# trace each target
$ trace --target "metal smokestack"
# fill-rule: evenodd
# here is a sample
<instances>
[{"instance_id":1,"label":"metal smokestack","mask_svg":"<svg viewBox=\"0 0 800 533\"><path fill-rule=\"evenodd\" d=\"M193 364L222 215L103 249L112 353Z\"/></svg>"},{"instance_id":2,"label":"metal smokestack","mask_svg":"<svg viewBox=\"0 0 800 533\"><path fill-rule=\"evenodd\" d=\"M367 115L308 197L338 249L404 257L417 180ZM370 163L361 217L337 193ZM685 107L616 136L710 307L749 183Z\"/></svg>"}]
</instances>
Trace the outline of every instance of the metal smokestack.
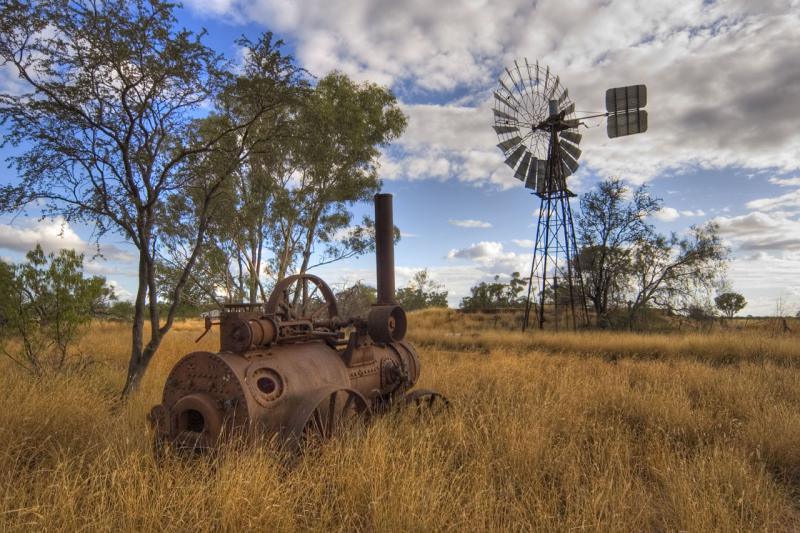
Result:
<instances>
[{"instance_id":1,"label":"metal smokestack","mask_svg":"<svg viewBox=\"0 0 800 533\"><path fill-rule=\"evenodd\" d=\"M394 252L394 231L392 201L392 194L376 194L374 198L375 208L375 239L377 286L377 305L386 305L395 304L395 275Z\"/></svg>"}]
</instances>

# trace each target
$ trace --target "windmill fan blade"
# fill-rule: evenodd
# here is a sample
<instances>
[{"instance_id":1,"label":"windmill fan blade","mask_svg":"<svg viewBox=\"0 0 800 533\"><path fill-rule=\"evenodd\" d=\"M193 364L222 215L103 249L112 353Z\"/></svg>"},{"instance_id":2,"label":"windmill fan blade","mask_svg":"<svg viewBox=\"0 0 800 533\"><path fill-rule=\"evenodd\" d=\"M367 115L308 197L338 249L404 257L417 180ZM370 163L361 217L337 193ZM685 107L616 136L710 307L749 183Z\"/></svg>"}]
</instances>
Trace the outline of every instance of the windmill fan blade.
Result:
<instances>
[{"instance_id":1,"label":"windmill fan blade","mask_svg":"<svg viewBox=\"0 0 800 533\"><path fill-rule=\"evenodd\" d=\"M562 154L566 153L576 160L581 156L581 151L578 147L569 143L559 143L561 150Z\"/></svg>"},{"instance_id":2,"label":"windmill fan blade","mask_svg":"<svg viewBox=\"0 0 800 533\"><path fill-rule=\"evenodd\" d=\"M497 145L504 153L507 152L514 147L521 143L522 139L518 136L512 138L502 142Z\"/></svg>"},{"instance_id":3,"label":"windmill fan blade","mask_svg":"<svg viewBox=\"0 0 800 533\"><path fill-rule=\"evenodd\" d=\"M508 86L502 78L501 77L498 81L502 86L509 94L513 94L513 93L512 89L508 87ZM512 83L513 82L513 78L511 78ZM509 76L510 78L510 74L509 72Z\"/></svg>"},{"instance_id":4,"label":"windmill fan blade","mask_svg":"<svg viewBox=\"0 0 800 533\"><path fill-rule=\"evenodd\" d=\"M562 110L565 116L573 114L575 110L575 104L576 103L572 102Z\"/></svg>"},{"instance_id":5,"label":"windmill fan blade","mask_svg":"<svg viewBox=\"0 0 800 533\"><path fill-rule=\"evenodd\" d=\"M582 135L580 134L568 131L565 131L560 134L561 138L570 142L576 145L580 144L581 138L582 140Z\"/></svg>"},{"instance_id":6,"label":"windmill fan blade","mask_svg":"<svg viewBox=\"0 0 800 533\"><path fill-rule=\"evenodd\" d=\"M568 97L568 89L565 89L561 96L559 98L559 106L561 106L565 101Z\"/></svg>"},{"instance_id":7,"label":"windmill fan blade","mask_svg":"<svg viewBox=\"0 0 800 533\"><path fill-rule=\"evenodd\" d=\"M516 120L513 116L493 108L493 112L496 118L498 118L511 121L515 121Z\"/></svg>"},{"instance_id":8,"label":"windmill fan blade","mask_svg":"<svg viewBox=\"0 0 800 533\"><path fill-rule=\"evenodd\" d=\"M547 161L541 160L537 161L536 180L536 189L539 194L546 194L548 187L547 188L548 183L549 171Z\"/></svg>"},{"instance_id":9,"label":"windmill fan blade","mask_svg":"<svg viewBox=\"0 0 800 533\"><path fill-rule=\"evenodd\" d=\"M512 104L509 100L504 97L497 92L494 92L494 97L509 108L513 110L514 110L515 113L519 113L519 111L516 106Z\"/></svg>"},{"instance_id":10,"label":"windmill fan blade","mask_svg":"<svg viewBox=\"0 0 800 533\"><path fill-rule=\"evenodd\" d=\"M524 184L525 187L532 190L536 190L536 179L538 167L539 160L537 158L533 158L529 166Z\"/></svg>"},{"instance_id":11,"label":"windmill fan blade","mask_svg":"<svg viewBox=\"0 0 800 533\"><path fill-rule=\"evenodd\" d=\"M561 172L564 179L570 175L572 174L568 166L564 160L562 160L560 164L561 164Z\"/></svg>"},{"instance_id":12,"label":"windmill fan blade","mask_svg":"<svg viewBox=\"0 0 800 533\"><path fill-rule=\"evenodd\" d=\"M493 128L497 134L503 134L507 133L518 132L519 128L515 126L493 126Z\"/></svg>"},{"instance_id":13,"label":"windmill fan blade","mask_svg":"<svg viewBox=\"0 0 800 533\"><path fill-rule=\"evenodd\" d=\"M562 151L561 155L561 159L566 169L565 174L570 175L577 171L579 165L576 159L573 158L568 152Z\"/></svg>"},{"instance_id":14,"label":"windmill fan blade","mask_svg":"<svg viewBox=\"0 0 800 533\"><path fill-rule=\"evenodd\" d=\"M608 138L612 138L646 132L648 126L647 111L639 109L634 109L608 116L607 129Z\"/></svg>"},{"instance_id":15,"label":"windmill fan blade","mask_svg":"<svg viewBox=\"0 0 800 533\"><path fill-rule=\"evenodd\" d=\"M626 110L645 108L647 101L647 93L645 85L642 84L624 87L612 88L606 91L606 111L613 113Z\"/></svg>"},{"instance_id":16,"label":"windmill fan blade","mask_svg":"<svg viewBox=\"0 0 800 533\"><path fill-rule=\"evenodd\" d=\"M560 83L560 79L557 75L554 80L551 84L549 97L554 98L558 89Z\"/></svg>"},{"instance_id":17,"label":"windmill fan blade","mask_svg":"<svg viewBox=\"0 0 800 533\"><path fill-rule=\"evenodd\" d=\"M524 181L527 174L527 170L531 159L531 152L526 151L521 163L517 170L515 174L515 178L520 179L518 180Z\"/></svg>"},{"instance_id":18,"label":"windmill fan blade","mask_svg":"<svg viewBox=\"0 0 800 533\"><path fill-rule=\"evenodd\" d=\"M516 86L517 82L514 77L510 70L507 68L505 68L505 71L508 75L510 80L514 85L516 89Z\"/></svg>"},{"instance_id":19,"label":"windmill fan blade","mask_svg":"<svg viewBox=\"0 0 800 533\"><path fill-rule=\"evenodd\" d=\"M523 145L521 145L505 160L505 164L514 169L517 163L522 156L525 152L527 148Z\"/></svg>"}]
</instances>

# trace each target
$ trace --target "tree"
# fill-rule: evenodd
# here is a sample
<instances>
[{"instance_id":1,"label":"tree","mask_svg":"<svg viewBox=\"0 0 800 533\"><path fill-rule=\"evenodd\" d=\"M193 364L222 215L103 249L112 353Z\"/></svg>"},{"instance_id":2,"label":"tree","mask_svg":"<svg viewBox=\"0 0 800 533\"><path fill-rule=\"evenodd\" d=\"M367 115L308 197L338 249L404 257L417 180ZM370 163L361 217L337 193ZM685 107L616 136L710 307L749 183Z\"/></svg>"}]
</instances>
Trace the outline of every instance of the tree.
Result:
<instances>
[{"instance_id":1,"label":"tree","mask_svg":"<svg viewBox=\"0 0 800 533\"><path fill-rule=\"evenodd\" d=\"M287 103L282 114L262 116L254 125L260 129L274 128L274 121L285 121L279 137L249 154L248 158L234 172L235 177L222 194L225 208L220 210L220 219L211 221L208 254L199 261L206 267L198 271L198 282L210 293L234 294L252 302L265 298L265 285L282 279L292 273L303 273L315 267L370 252L374 249L373 222L367 216L355 225L349 208L355 203L370 200L380 186L377 171L378 149L401 134L406 124L406 118L398 107L395 97L388 89L369 83L355 83L343 74L335 72L321 78L314 87L303 86L295 99ZM223 158L213 163L224 168L228 160Z\"/></svg>"},{"instance_id":2,"label":"tree","mask_svg":"<svg viewBox=\"0 0 800 533\"><path fill-rule=\"evenodd\" d=\"M123 395L134 390L172 324L186 285L206 241L214 200L230 174L213 174L198 183L186 170L190 159L202 159L216 151L225 153L232 165L246 156L251 144L239 142L221 146L225 138L250 139L256 118L281 106L282 91L260 92L260 86L228 73L220 57L201 42L201 37L187 30L175 30L174 4L160 0L43 0L36 2L9 0L0 6L0 61L15 68L26 93L0 95L0 122L8 126L5 142L21 148L22 154L11 158L20 178L19 183L0 188L0 210L11 211L35 204L47 215L57 215L92 226L98 239L109 232L120 234L138 250L138 287L134 301L131 354ZM157 263L164 227L181 221L162 217L169 199L187 194L187 189L194 189L189 197L194 225L186 236L185 254L173 266L177 272L169 287L159 286ZM196 115L201 106L216 102L222 127L209 134L196 124ZM250 93L247 117L228 112L224 89ZM289 87L297 72L289 64L275 81L275 87ZM171 303L162 317L157 300L166 293ZM144 342L146 308L149 312L149 339ZM283 56L273 53L271 60L282 62Z\"/></svg>"},{"instance_id":3,"label":"tree","mask_svg":"<svg viewBox=\"0 0 800 533\"><path fill-rule=\"evenodd\" d=\"M731 318L735 315L747 305L746 299L741 294L733 292L727 292L717 295L714 301L716 306L726 317Z\"/></svg>"},{"instance_id":4,"label":"tree","mask_svg":"<svg viewBox=\"0 0 800 533\"><path fill-rule=\"evenodd\" d=\"M113 292L105 283L105 279L97 276L86 278L82 274L83 256L71 250L62 250L57 254L45 254L38 245L26 255L27 261L17 265L0 262L0 314L3 320L0 330L0 343L6 356L23 368L37 375L50 371L58 371L64 368L75 342L96 313L113 299ZM9 338L19 340L19 348L10 352L6 345Z\"/></svg>"},{"instance_id":5,"label":"tree","mask_svg":"<svg viewBox=\"0 0 800 533\"><path fill-rule=\"evenodd\" d=\"M344 317L363 316L367 314L370 308L377 301L377 292L376 288L366 285L360 281L353 285L337 292L336 297L339 314Z\"/></svg>"},{"instance_id":6,"label":"tree","mask_svg":"<svg viewBox=\"0 0 800 533\"><path fill-rule=\"evenodd\" d=\"M410 311L432 307L447 307L447 299L448 291L442 290L443 286L431 279L427 268L416 272L407 286L398 290L396 296L397 301L406 311Z\"/></svg>"},{"instance_id":7,"label":"tree","mask_svg":"<svg viewBox=\"0 0 800 533\"><path fill-rule=\"evenodd\" d=\"M585 294L595 310L598 325L606 323L609 307L623 297L630 274L631 255L634 245L652 237L654 228L646 222L647 217L660 210L661 201L651 197L643 185L631 192L620 179L608 179L598 184L597 190L586 193L581 199L581 212L578 218L578 234L581 245L578 260L584 283Z\"/></svg>"},{"instance_id":8,"label":"tree","mask_svg":"<svg viewBox=\"0 0 800 533\"><path fill-rule=\"evenodd\" d=\"M628 313L629 326L632 326L637 315L641 310L650 305L668 308L686 308L695 300L697 291L710 291L723 273L729 250L720 241L717 224L709 223L704 226L692 226L688 236L681 238L674 233L670 236L656 235L636 243L633 248L631 265L632 277L633 298L630 302Z\"/></svg>"},{"instance_id":9,"label":"tree","mask_svg":"<svg viewBox=\"0 0 800 533\"><path fill-rule=\"evenodd\" d=\"M508 283L500 282L500 275L495 275L493 282L481 282L470 288L471 295L463 298L460 307L464 309L473 310L507 308L511 308L520 306L524 304L522 293L527 285L527 281L521 277L520 272L513 272Z\"/></svg>"}]
</instances>

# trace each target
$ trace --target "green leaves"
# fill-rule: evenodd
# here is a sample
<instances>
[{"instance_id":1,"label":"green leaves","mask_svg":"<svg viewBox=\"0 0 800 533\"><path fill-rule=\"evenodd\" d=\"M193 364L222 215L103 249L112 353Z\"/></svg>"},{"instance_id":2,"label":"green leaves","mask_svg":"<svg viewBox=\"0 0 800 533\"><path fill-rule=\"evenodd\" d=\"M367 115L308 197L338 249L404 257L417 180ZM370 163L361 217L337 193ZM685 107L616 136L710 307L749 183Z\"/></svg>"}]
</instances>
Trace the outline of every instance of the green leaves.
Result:
<instances>
[{"instance_id":1,"label":"green leaves","mask_svg":"<svg viewBox=\"0 0 800 533\"><path fill-rule=\"evenodd\" d=\"M469 310L481 310L522 307L525 303L523 292L529 281L522 278L519 272L513 272L508 283L500 282L500 275L495 275L493 282L481 282L470 288L471 295L462 299L461 308Z\"/></svg>"},{"instance_id":2,"label":"green leaves","mask_svg":"<svg viewBox=\"0 0 800 533\"><path fill-rule=\"evenodd\" d=\"M434 307L447 307L447 301L448 291L444 290L442 285L432 280L427 269L423 269L416 272L407 286L398 290L396 296L397 303L403 307L406 311L410 311Z\"/></svg>"},{"instance_id":3,"label":"green leaves","mask_svg":"<svg viewBox=\"0 0 800 533\"><path fill-rule=\"evenodd\" d=\"M746 306L747 302L744 296L735 292L726 292L716 296L714 301L717 308L729 318L731 318Z\"/></svg>"},{"instance_id":4,"label":"green leaves","mask_svg":"<svg viewBox=\"0 0 800 533\"><path fill-rule=\"evenodd\" d=\"M45 254L38 245L27 254L27 261L19 265L0 264L0 290L5 295L0 301L0 316L2 320L0 331L0 342L6 355L19 364L35 374L62 369L67 362L75 342L97 312L114 298L112 289L105 284L105 279L101 277L83 277L83 256L72 250L62 250L57 254Z\"/></svg>"}]
</instances>

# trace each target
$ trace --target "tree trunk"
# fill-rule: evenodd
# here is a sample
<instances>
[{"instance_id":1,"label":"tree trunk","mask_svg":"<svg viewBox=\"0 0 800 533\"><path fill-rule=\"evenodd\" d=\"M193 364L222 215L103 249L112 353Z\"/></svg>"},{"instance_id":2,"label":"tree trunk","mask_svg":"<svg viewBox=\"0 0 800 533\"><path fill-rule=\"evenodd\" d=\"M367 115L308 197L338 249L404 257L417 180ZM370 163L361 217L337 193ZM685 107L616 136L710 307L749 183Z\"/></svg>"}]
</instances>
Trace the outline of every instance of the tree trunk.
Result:
<instances>
[{"instance_id":1,"label":"tree trunk","mask_svg":"<svg viewBox=\"0 0 800 533\"><path fill-rule=\"evenodd\" d=\"M143 339L145 304L145 300L147 289L147 263L144 251L140 249L139 258L139 279L138 288L134 304L134 316L132 328L132 336L131 355L128 367L128 371L125 384L121 394L123 398L128 397L138 385L147 363L143 363Z\"/></svg>"}]
</instances>

